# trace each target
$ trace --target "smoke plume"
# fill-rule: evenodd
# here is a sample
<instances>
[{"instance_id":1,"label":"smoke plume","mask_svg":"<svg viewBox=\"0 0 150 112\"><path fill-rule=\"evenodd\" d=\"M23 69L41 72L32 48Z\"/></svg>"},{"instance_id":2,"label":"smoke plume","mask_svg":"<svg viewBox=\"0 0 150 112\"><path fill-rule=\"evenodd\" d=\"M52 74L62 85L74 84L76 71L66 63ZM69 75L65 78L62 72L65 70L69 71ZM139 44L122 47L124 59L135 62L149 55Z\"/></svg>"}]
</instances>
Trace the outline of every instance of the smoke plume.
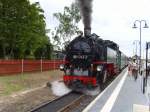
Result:
<instances>
[{"instance_id":1,"label":"smoke plume","mask_svg":"<svg viewBox=\"0 0 150 112\"><path fill-rule=\"evenodd\" d=\"M84 29L91 29L91 21L92 7L92 1L94 0L78 0L79 5L81 13L81 14L83 18Z\"/></svg>"},{"instance_id":2,"label":"smoke plume","mask_svg":"<svg viewBox=\"0 0 150 112\"><path fill-rule=\"evenodd\" d=\"M54 95L58 96L62 96L70 92L71 90L65 86L65 84L63 82L55 81L51 83L52 87L52 91Z\"/></svg>"}]
</instances>

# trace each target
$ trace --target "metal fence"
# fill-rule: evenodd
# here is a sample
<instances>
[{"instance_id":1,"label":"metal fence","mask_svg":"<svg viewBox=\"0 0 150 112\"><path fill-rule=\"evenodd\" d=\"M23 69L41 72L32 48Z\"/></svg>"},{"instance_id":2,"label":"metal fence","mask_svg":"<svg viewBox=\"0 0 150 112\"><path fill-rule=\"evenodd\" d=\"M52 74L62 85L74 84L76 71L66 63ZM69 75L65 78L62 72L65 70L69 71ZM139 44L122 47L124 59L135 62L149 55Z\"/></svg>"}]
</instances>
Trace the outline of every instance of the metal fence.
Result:
<instances>
[{"instance_id":1,"label":"metal fence","mask_svg":"<svg viewBox=\"0 0 150 112\"><path fill-rule=\"evenodd\" d=\"M25 60L21 59L23 60L0 60L0 75L13 74L18 73L31 72L44 71L58 69L60 64L64 63L63 62L63 60Z\"/></svg>"}]
</instances>

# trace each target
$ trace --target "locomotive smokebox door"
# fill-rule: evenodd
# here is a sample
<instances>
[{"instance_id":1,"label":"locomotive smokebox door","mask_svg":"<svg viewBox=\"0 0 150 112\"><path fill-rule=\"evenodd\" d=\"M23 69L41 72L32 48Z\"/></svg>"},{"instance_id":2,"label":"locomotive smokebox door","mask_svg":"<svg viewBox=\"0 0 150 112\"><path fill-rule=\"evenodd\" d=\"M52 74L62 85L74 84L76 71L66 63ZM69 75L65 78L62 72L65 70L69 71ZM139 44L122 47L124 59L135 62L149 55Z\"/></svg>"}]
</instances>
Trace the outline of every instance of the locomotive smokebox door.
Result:
<instances>
[{"instance_id":1,"label":"locomotive smokebox door","mask_svg":"<svg viewBox=\"0 0 150 112\"><path fill-rule=\"evenodd\" d=\"M84 35L85 37L89 37L91 34L91 28L84 28Z\"/></svg>"}]
</instances>

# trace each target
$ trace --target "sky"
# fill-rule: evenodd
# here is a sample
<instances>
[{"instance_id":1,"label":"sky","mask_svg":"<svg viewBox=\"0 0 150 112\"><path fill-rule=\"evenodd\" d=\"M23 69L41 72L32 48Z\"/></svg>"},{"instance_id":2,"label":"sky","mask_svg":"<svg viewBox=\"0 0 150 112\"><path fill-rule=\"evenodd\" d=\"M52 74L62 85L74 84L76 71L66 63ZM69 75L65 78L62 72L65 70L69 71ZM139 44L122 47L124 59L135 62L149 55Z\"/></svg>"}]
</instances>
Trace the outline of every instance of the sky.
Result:
<instances>
[{"instance_id":1,"label":"sky","mask_svg":"<svg viewBox=\"0 0 150 112\"><path fill-rule=\"evenodd\" d=\"M92 32L95 33L105 40L111 40L115 42L119 45L121 51L128 56L132 56L135 52L135 44L133 44L135 40L140 40L139 28L140 26L139 22L135 22L138 28L134 29L132 28L135 21L136 20L146 20L147 23L149 27L150 27L150 12L149 14L150 8L150 0L93 0L93 5L92 3L93 8L92 15ZM64 6L70 6L71 3L75 1L76 0L29 0L32 2L38 1L45 12L44 13L44 14L46 18L46 22L47 28L52 29L58 25L58 21L53 17L53 13L63 11ZM148 28L142 28L142 57L144 57L145 51L145 47L146 41L150 41L150 28ZM80 29L83 30L83 27L82 20L79 24ZM145 23L143 21L141 25L143 27L144 27ZM139 45L138 48L138 52L137 52L139 55Z\"/></svg>"}]
</instances>

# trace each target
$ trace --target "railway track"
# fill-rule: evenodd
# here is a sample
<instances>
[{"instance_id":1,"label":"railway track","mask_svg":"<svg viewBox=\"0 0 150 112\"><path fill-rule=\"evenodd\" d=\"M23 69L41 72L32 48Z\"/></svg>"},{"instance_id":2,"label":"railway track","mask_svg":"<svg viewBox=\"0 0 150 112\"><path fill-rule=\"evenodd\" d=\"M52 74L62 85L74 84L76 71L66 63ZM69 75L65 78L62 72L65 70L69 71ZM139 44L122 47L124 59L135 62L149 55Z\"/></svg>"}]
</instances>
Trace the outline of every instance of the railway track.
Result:
<instances>
[{"instance_id":1,"label":"railway track","mask_svg":"<svg viewBox=\"0 0 150 112\"><path fill-rule=\"evenodd\" d=\"M96 96L87 96L87 95L75 92L71 92L63 96L43 104L39 106L34 109L33 109L28 112L70 112L76 110L75 112L79 112L83 110ZM110 79L107 81L108 82L104 84L101 89L102 91L116 78L114 77ZM77 111L78 110L80 111Z\"/></svg>"},{"instance_id":2,"label":"railway track","mask_svg":"<svg viewBox=\"0 0 150 112\"><path fill-rule=\"evenodd\" d=\"M80 93L72 92L70 93L69 93L52 101L50 101L35 108L35 109L28 111L31 112L67 112L71 109L75 107L73 106L76 106L81 103L79 102L84 99L85 95L84 95Z\"/></svg>"}]
</instances>

